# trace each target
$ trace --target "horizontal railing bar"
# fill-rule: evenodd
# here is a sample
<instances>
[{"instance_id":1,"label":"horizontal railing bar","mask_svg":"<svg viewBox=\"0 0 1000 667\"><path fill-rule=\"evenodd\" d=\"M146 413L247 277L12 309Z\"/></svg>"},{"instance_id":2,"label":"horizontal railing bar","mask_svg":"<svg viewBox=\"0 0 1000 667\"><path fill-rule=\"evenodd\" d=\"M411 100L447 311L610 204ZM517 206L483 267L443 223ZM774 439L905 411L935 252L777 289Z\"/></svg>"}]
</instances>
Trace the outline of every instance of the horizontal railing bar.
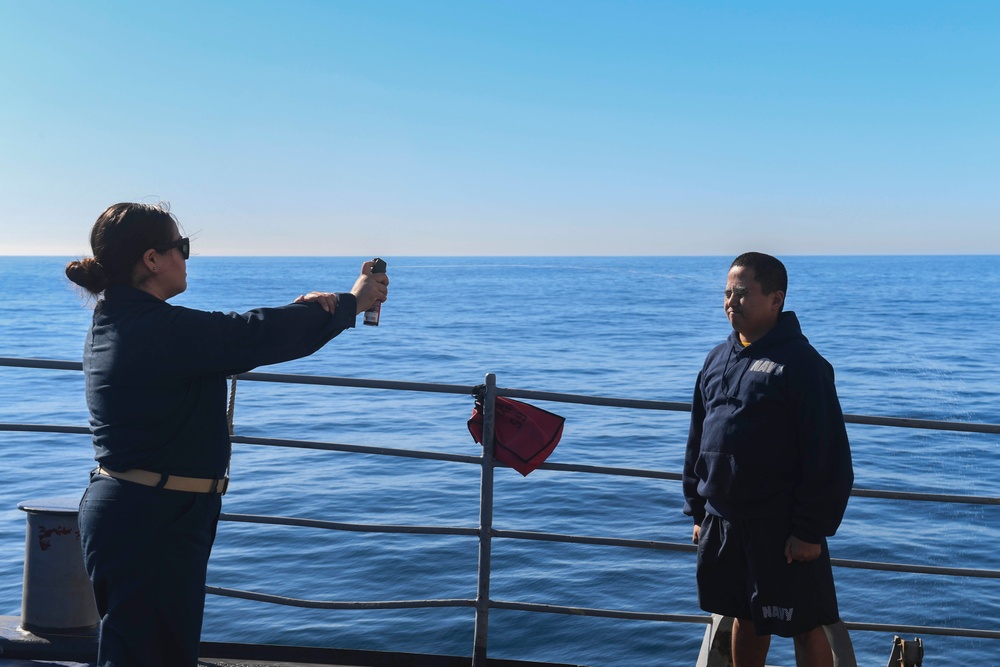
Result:
<instances>
[{"instance_id":1,"label":"horizontal railing bar","mask_svg":"<svg viewBox=\"0 0 1000 667\"><path fill-rule=\"evenodd\" d=\"M985 496L972 496L917 492L906 492L853 488L850 496L857 497L865 497L874 498L952 503L988 505L1000 505L1000 498Z\"/></svg>"},{"instance_id":2,"label":"horizontal railing bar","mask_svg":"<svg viewBox=\"0 0 1000 667\"><path fill-rule=\"evenodd\" d=\"M1000 505L1000 497L980 496L972 496L918 492L864 489L853 488L850 496L877 498L967 504L992 505ZM540 469L625 476L681 481L683 476L681 473L643 469L636 469L550 462L546 462L537 467ZM502 463L497 463L497 467L510 467Z\"/></svg>"},{"instance_id":3,"label":"horizontal railing bar","mask_svg":"<svg viewBox=\"0 0 1000 667\"><path fill-rule=\"evenodd\" d=\"M354 378L331 376L320 376L258 372L239 373L236 377L240 380L281 383L368 388L404 391L410 391L472 395L476 392L476 386L418 382L382 380Z\"/></svg>"},{"instance_id":4,"label":"horizontal railing bar","mask_svg":"<svg viewBox=\"0 0 1000 667\"><path fill-rule=\"evenodd\" d=\"M498 388L499 395L515 398L522 398L557 402L671 411L690 411L691 403L600 397L594 396L509 388ZM1000 434L1000 424L977 423L876 416L845 414L844 418L847 423L938 430L944 430L996 434Z\"/></svg>"},{"instance_id":5,"label":"horizontal railing bar","mask_svg":"<svg viewBox=\"0 0 1000 667\"><path fill-rule=\"evenodd\" d=\"M498 394L503 396L556 402L670 411L691 411L691 403L648 400L614 398L510 388L498 388ZM844 414L844 418L847 423L938 430L943 430L995 434L1000 434L1000 424L961 422L907 418Z\"/></svg>"},{"instance_id":6,"label":"horizontal railing bar","mask_svg":"<svg viewBox=\"0 0 1000 667\"><path fill-rule=\"evenodd\" d=\"M82 371L82 362L40 359L0 357L0 366L60 370L65 370Z\"/></svg>"},{"instance_id":7,"label":"horizontal railing bar","mask_svg":"<svg viewBox=\"0 0 1000 667\"><path fill-rule=\"evenodd\" d=\"M525 531L494 529L491 533L492 537L570 543L652 549L669 551L694 552L698 549L694 544L675 543L646 540L573 535L532 531Z\"/></svg>"},{"instance_id":8,"label":"horizontal railing bar","mask_svg":"<svg viewBox=\"0 0 1000 667\"><path fill-rule=\"evenodd\" d=\"M575 472L579 472L625 476L681 481L683 474L664 471L624 468L578 464L573 464L546 462L537 467L541 469ZM497 467L509 467L502 463L497 463Z\"/></svg>"},{"instance_id":9,"label":"horizontal railing bar","mask_svg":"<svg viewBox=\"0 0 1000 667\"><path fill-rule=\"evenodd\" d=\"M965 422L953 422L938 420L929 420L905 418L845 414L844 418L847 423L882 426L892 426L896 427L981 433L992 434L1000 434L1000 424Z\"/></svg>"},{"instance_id":10,"label":"horizontal railing bar","mask_svg":"<svg viewBox=\"0 0 1000 667\"><path fill-rule=\"evenodd\" d=\"M359 524L289 517L222 513L219 520L236 522L294 526L356 532L383 533L433 534L444 535L479 536L479 528L419 526L372 524Z\"/></svg>"},{"instance_id":11,"label":"horizontal railing bar","mask_svg":"<svg viewBox=\"0 0 1000 667\"><path fill-rule=\"evenodd\" d=\"M996 579L1000 579L1000 571L984 569L946 567L942 566L930 566L894 563L888 563L842 559L831 559L831 563L835 566L869 570L886 571L921 574L930 574L946 576L957 576Z\"/></svg>"},{"instance_id":12,"label":"horizontal railing bar","mask_svg":"<svg viewBox=\"0 0 1000 667\"><path fill-rule=\"evenodd\" d=\"M426 534L476 536L480 533L477 528L469 528L389 525L369 525L296 518L253 515L223 514L220 518L227 521L308 527L359 532ZM648 549L692 553L698 548L692 544L593 536L587 536L542 532L494 529L490 532L492 537L501 538ZM969 568L961 568L839 559L830 559L834 566L869 570L996 579L1000 578L1000 571Z\"/></svg>"},{"instance_id":13,"label":"horizontal railing bar","mask_svg":"<svg viewBox=\"0 0 1000 667\"><path fill-rule=\"evenodd\" d=\"M497 388L498 395L514 398L521 398L556 402L604 406L609 407L621 407L667 411L691 411L691 403L636 399L618 398L554 392L508 388Z\"/></svg>"},{"instance_id":14,"label":"horizontal railing bar","mask_svg":"<svg viewBox=\"0 0 1000 667\"><path fill-rule=\"evenodd\" d=\"M491 607L495 608L536 612L560 613L570 615L596 616L638 620L665 621L711 624L712 616L666 614L593 609L533 603L523 603L500 601L491 601ZM959 628L953 628L890 624L878 624L845 622L845 626L850 630L871 631L891 631L899 633L924 634L981 638L1000 638L1000 631Z\"/></svg>"},{"instance_id":15,"label":"horizontal railing bar","mask_svg":"<svg viewBox=\"0 0 1000 667\"><path fill-rule=\"evenodd\" d=\"M220 596L238 598L275 604L307 608L343 610L348 609L392 609L458 607L473 607L476 601L469 599L440 599L418 600L376 601L324 601L295 598L213 586L205 586L206 593Z\"/></svg>"},{"instance_id":16,"label":"horizontal railing bar","mask_svg":"<svg viewBox=\"0 0 1000 667\"><path fill-rule=\"evenodd\" d=\"M845 622L844 625L850 630L886 632L892 632L896 634L910 634L917 635L924 634L946 636L1000 639L1000 631L962 628L954 628L927 626L853 622Z\"/></svg>"},{"instance_id":17,"label":"horizontal railing bar","mask_svg":"<svg viewBox=\"0 0 1000 667\"><path fill-rule=\"evenodd\" d=\"M698 548L692 544L575 535L529 531L499 530L495 529L491 533L492 537L545 541L626 547L685 552L695 552ZM968 568L960 568L894 563L887 563L841 559L830 559L833 566L896 572L984 578L1000 578L1000 571Z\"/></svg>"},{"instance_id":18,"label":"horizontal railing bar","mask_svg":"<svg viewBox=\"0 0 1000 667\"><path fill-rule=\"evenodd\" d=\"M418 450L410 450L372 446L357 445L341 443L320 443L312 441L266 438L247 436L232 436L231 440L235 443L257 445L349 452L422 459L436 460L454 462L481 464L481 456L464 455Z\"/></svg>"},{"instance_id":19,"label":"horizontal railing bar","mask_svg":"<svg viewBox=\"0 0 1000 667\"><path fill-rule=\"evenodd\" d=\"M379 601L323 601L302 599L206 585L206 592L210 594L297 607L346 610L351 609L386 609L468 607L474 606L475 601L470 599L446 599ZM531 603L490 600L490 608L543 613L555 613L567 615L602 617L635 620L711 624L712 616L638 612ZM886 632L900 634L929 635L1000 639L1000 631L989 630L880 623L844 622L848 630Z\"/></svg>"},{"instance_id":20,"label":"horizontal railing bar","mask_svg":"<svg viewBox=\"0 0 1000 667\"><path fill-rule=\"evenodd\" d=\"M475 601L470 599L446 599L379 601L324 601L303 599L206 585L206 593L215 595L296 607L343 610L356 609L387 609L469 607L474 606ZM543 613L613 618L633 620L711 624L712 616L638 612L531 603L490 600L490 608ZM844 622L849 630L962 637L1000 639L1000 631L962 628L854 622Z\"/></svg>"},{"instance_id":21,"label":"horizontal railing bar","mask_svg":"<svg viewBox=\"0 0 1000 667\"><path fill-rule=\"evenodd\" d=\"M206 593L216 595L297 607L346 610L351 609L386 609L468 607L474 606L475 601L470 599L446 599L379 601L329 601L309 600L206 585ZM712 616L638 612L531 603L491 600L490 608L543 613L555 613L567 615L602 617L635 620L711 624ZM962 637L1000 639L1000 631L963 628L954 628L927 626L853 622L845 622L845 626L850 630Z\"/></svg>"},{"instance_id":22,"label":"horizontal railing bar","mask_svg":"<svg viewBox=\"0 0 1000 667\"><path fill-rule=\"evenodd\" d=\"M27 432L62 433L90 435L92 431L87 427L57 425L35 424L0 423L0 431Z\"/></svg>"},{"instance_id":23,"label":"horizontal railing bar","mask_svg":"<svg viewBox=\"0 0 1000 667\"><path fill-rule=\"evenodd\" d=\"M491 600L490 607L494 609L502 609L583 616L588 616L638 620L679 622L687 623L712 624L712 616L696 615L671 614L601 609L534 603L527 603Z\"/></svg>"}]
</instances>

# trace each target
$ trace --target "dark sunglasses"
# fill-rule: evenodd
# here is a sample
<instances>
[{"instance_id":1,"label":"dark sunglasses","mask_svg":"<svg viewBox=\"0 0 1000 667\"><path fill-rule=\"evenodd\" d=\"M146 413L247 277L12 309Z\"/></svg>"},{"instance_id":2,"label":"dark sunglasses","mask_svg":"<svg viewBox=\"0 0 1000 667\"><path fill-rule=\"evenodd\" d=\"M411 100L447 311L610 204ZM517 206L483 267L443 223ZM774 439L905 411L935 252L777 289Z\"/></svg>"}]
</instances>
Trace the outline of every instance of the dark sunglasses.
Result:
<instances>
[{"instance_id":1,"label":"dark sunglasses","mask_svg":"<svg viewBox=\"0 0 1000 667\"><path fill-rule=\"evenodd\" d=\"M159 253L164 253L172 249L176 248L180 249L183 259L189 259L190 251L190 241L188 237L184 237L173 242L161 248L154 248Z\"/></svg>"}]
</instances>

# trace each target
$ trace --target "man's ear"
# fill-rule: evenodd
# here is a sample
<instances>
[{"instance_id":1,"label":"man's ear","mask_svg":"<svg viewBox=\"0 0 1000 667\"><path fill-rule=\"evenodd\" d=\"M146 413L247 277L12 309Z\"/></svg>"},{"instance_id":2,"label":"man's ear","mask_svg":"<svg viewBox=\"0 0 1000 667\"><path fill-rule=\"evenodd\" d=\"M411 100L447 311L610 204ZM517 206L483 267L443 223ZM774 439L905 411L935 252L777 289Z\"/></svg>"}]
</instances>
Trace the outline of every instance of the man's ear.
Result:
<instances>
[{"instance_id":1,"label":"man's ear","mask_svg":"<svg viewBox=\"0 0 1000 667\"><path fill-rule=\"evenodd\" d=\"M769 295L770 299L771 299L772 309L777 311L781 311L783 307L785 298L785 292L781 290L776 290Z\"/></svg>"}]
</instances>

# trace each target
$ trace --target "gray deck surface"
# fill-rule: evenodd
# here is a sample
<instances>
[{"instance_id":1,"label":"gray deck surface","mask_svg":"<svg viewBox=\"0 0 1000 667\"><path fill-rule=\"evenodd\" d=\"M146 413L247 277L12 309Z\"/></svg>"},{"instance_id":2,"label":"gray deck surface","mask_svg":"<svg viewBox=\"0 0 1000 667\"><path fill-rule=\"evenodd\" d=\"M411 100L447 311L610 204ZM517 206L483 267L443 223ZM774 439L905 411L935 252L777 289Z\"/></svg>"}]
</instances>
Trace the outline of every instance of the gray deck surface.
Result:
<instances>
[{"instance_id":1,"label":"gray deck surface","mask_svg":"<svg viewBox=\"0 0 1000 667\"><path fill-rule=\"evenodd\" d=\"M199 660L198 667L317 667L317 663L257 661L213 659ZM0 666L5 667L92 667L93 663L7 659L0 658ZM351 665L332 665L328 664L323 667L358 667Z\"/></svg>"},{"instance_id":2,"label":"gray deck surface","mask_svg":"<svg viewBox=\"0 0 1000 667\"><path fill-rule=\"evenodd\" d=\"M465 667L469 667L472 661L470 657L349 649L214 642L201 642L199 667ZM0 616L0 667L89 667L97 654L97 637L94 631L80 635L50 634L43 637L19 629L19 618L14 616ZM486 667L578 667L573 665L507 660L489 657Z\"/></svg>"}]
</instances>

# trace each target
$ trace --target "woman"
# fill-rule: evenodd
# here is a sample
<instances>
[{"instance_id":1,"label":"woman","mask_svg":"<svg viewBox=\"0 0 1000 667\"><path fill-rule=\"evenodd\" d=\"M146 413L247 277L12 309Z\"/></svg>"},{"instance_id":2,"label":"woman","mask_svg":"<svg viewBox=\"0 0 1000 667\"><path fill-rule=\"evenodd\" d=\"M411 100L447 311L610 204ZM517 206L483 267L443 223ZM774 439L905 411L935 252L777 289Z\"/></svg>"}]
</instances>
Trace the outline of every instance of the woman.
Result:
<instances>
[{"instance_id":1,"label":"woman","mask_svg":"<svg viewBox=\"0 0 1000 667\"><path fill-rule=\"evenodd\" d=\"M120 202L101 214L90 233L93 256L67 264L66 276L98 298L83 360L97 468L81 501L79 519L85 564L93 585L101 622L98 662L99 666L196 666L203 613L207 564L225 491L230 447L227 419L227 376L254 368L310 355L346 328L354 327L356 316L387 297L388 277L372 273L369 261L349 293L310 292L284 307L256 309L243 314L196 311L166 303L186 289L186 263L191 245L165 206Z\"/></svg>"}]
</instances>

